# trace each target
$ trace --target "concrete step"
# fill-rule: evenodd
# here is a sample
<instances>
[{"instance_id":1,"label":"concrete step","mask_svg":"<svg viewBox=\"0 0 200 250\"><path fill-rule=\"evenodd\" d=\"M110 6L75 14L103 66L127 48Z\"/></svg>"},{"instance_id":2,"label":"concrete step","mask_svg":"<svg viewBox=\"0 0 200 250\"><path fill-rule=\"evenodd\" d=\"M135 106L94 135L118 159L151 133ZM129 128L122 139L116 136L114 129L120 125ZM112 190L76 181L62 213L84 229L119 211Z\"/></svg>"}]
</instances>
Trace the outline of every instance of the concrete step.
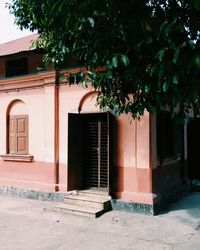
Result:
<instances>
[{"instance_id":1,"label":"concrete step","mask_svg":"<svg viewBox=\"0 0 200 250\"><path fill-rule=\"evenodd\" d=\"M110 197L106 196L96 195L88 195L80 193L76 195L71 195L65 196L64 201L64 203L69 204L77 205L81 206L90 207L101 209L109 209L110 203Z\"/></svg>"},{"instance_id":2,"label":"concrete step","mask_svg":"<svg viewBox=\"0 0 200 250\"><path fill-rule=\"evenodd\" d=\"M111 198L110 197L108 194L108 191L100 190L92 189L89 189L85 190L79 190L78 189L77 194L83 195L90 196L94 197L92 196L107 197Z\"/></svg>"},{"instance_id":3,"label":"concrete step","mask_svg":"<svg viewBox=\"0 0 200 250\"><path fill-rule=\"evenodd\" d=\"M85 216L85 217L96 218L103 214L106 211L101 209L96 208L86 207L75 205L63 203L58 205L53 209L57 212L61 212L69 214Z\"/></svg>"},{"instance_id":4,"label":"concrete step","mask_svg":"<svg viewBox=\"0 0 200 250\"><path fill-rule=\"evenodd\" d=\"M90 190L83 190L75 192L69 195L65 196L64 201L64 203L57 206L56 205L55 211L66 212L64 213L80 215L95 218L106 212L111 210L111 201L110 203L111 197L107 195L109 194L106 192L93 189L88 189Z\"/></svg>"}]
</instances>

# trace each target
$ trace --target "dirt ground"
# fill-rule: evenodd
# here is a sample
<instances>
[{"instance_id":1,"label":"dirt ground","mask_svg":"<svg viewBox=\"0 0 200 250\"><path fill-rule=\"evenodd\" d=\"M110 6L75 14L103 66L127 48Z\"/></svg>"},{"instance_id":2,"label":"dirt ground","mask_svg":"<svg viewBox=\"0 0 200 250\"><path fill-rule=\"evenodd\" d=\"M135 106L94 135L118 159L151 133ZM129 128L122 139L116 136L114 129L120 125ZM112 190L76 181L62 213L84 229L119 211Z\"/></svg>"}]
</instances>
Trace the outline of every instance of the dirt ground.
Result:
<instances>
[{"instance_id":1,"label":"dirt ground","mask_svg":"<svg viewBox=\"0 0 200 250\"><path fill-rule=\"evenodd\" d=\"M90 250L110 250L114 249L153 250L169 249L182 250L200 250L200 193L192 193L171 206L169 210L158 216L151 216L115 211L108 212L97 219L71 215L55 212L54 208L58 203L53 202L16 198L10 196L0 195L0 250L69 250L73 249Z\"/></svg>"}]
</instances>

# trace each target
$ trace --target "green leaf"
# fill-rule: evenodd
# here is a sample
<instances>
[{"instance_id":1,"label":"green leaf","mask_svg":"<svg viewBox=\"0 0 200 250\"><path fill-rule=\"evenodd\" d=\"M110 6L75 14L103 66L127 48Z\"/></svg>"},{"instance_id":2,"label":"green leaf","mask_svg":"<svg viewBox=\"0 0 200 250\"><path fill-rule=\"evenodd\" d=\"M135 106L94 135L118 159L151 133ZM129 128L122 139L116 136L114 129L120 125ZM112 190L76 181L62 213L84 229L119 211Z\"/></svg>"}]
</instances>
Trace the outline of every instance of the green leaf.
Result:
<instances>
[{"instance_id":1,"label":"green leaf","mask_svg":"<svg viewBox=\"0 0 200 250\"><path fill-rule=\"evenodd\" d=\"M177 48L175 51L173 58L173 63L176 64L177 64L178 59L180 54L180 48Z\"/></svg>"},{"instance_id":2,"label":"green leaf","mask_svg":"<svg viewBox=\"0 0 200 250\"><path fill-rule=\"evenodd\" d=\"M168 36L171 30L171 24L169 23L165 25L164 30L165 35Z\"/></svg>"},{"instance_id":3,"label":"green leaf","mask_svg":"<svg viewBox=\"0 0 200 250\"><path fill-rule=\"evenodd\" d=\"M173 81L172 80L173 84L177 85L178 84L179 84L178 78L176 74L175 76L174 74Z\"/></svg>"},{"instance_id":4,"label":"green leaf","mask_svg":"<svg viewBox=\"0 0 200 250\"><path fill-rule=\"evenodd\" d=\"M84 80L82 81L82 85L85 89L86 88L88 87L87 82L88 81Z\"/></svg>"},{"instance_id":5,"label":"green leaf","mask_svg":"<svg viewBox=\"0 0 200 250\"><path fill-rule=\"evenodd\" d=\"M172 24L168 22L170 21L169 20L170 19L166 20L161 24L159 33L158 34L158 38L160 38L160 34L161 35L165 34L163 35L168 36L172 28Z\"/></svg>"},{"instance_id":6,"label":"green leaf","mask_svg":"<svg viewBox=\"0 0 200 250\"><path fill-rule=\"evenodd\" d=\"M198 55L194 58L194 62L196 66L200 69L200 54L198 57Z\"/></svg>"},{"instance_id":7,"label":"green leaf","mask_svg":"<svg viewBox=\"0 0 200 250\"><path fill-rule=\"evenodd\" d=\"M164 56L167 49L168 48L165 48L161 50L156 54L156 56L160 62L162 61Z\"/></svg>"},{"instance_id":8,"label":"green leaf","mask_svg":"<svg viewBox=\"0 0 200 250\"><path fill-rule=\"evenodd\" d=\"M169 21L166 20L161 24L160 29L160 33L162 31L164 27L167 23Z\"/></svg>"},{"instance_id":9,"label":"green leaf","mask_svg":"<svg viewBox=\"0 0 200 250\"><path fill-rule=\"evenodd\" d=\"M88 75L93 76L93 72L89 71L87 71L87 73Z\"/></svg>"},{"instance_id":10,"label":"green leaf","mask_svg":"<svg viewBox=\"0 0 200 250\"><path fill-rule=\"evenodd\" d=\"M190 40L189 39L188 43L192 49L195 49L195 45L194 41Z\"/></svg>"},{"instance_id":11,"label":"green leaf","mask_svg":"<svg viewBox=\"0 0 200 250\"><path fill-rule=\"evenodd\" d=\"M64 77L64 74L63 73L59 73L58 75L58 79L59 85L61 83Z\"/></svg>"},{"instance_id":12,"label":"green leaf","mask_svg":"<svg viewBox=\"0 0 200 250\"><path fill-rule=\"evenodd\" d=\"M169 87L169 82L165 81L163 85L163 91L166 92L168 91Z\"/></svg>"},{"instance_id":13,"label":"green leaf","mask_svg":"<svg viewBox=\"0 0 200 250\"><path fill-rule=\"evenodd\" d=\"M133 1L106 1L46 0L37 1L31 0L13 0L11 11L15 16L16 23L22 28L38 31L41 35L39 45L44 49L45 57L45 62L53 60L55 66L59 64L65 66L64 56L70 51L81 65L85 67L91 66L91 71L97 69L93 75L84 71L86 78L79 74L75 77L69 74L69 83L82 84L86 87L91 80L95 90L101 90L100 107L105 108L110 106L116 108L119 114L123 112L131 112L135 118L143 113L143 108L160 110L160 106L168 106L172 108L181 102L184 108L189 105L195 112L200 114L199 87L200 56L198 39L199 31L199 20L200 0L193 0ZM98 67L106 66L108 71L98 72ZM66 64L73 67L74 59L69 59ZM126 106L127 102L126 96L130 96L130 104ZM113 79L118 84L113 84Z\"/></svg>"},{"instance_id":14,"label":"green leaf","mask_svg":"<svg viewBox=\"0 0 200 250\"><path fill-rule=\"evenodd\" d=\"M98 56L96 52L95 52L92 59L93 63L96 63Z\"/></svg>"},{"instance_id":15,"label":"green leaf","mask_svg":"<svg viewBox=\"0 0 200 250\"><path fill-rule=\"evenodd\" d=\"M121 61L126 68L130 63L130 60L129 59L126 55L122 55L121 57Z\"/></svg>"},{"instance_id":16,"label":"green leaf","mask_svg":"<svg viewBox=\"0 0 200 250\"><path fill-rule=\"evenodd\" d=\"M65 1L59 0L57 2L56 0L52 6L52 10L53 12L58 10L56 10L58 7L60 12L62 8L64 3L65 3Z\"/></svg>"},{"instance_id":17,"label":"green leaf","mask_svg":"<svg viewBox=\"0 0 200 250\"><path fill-rule=\"evenodd\" d=\"M69 53L69 48L65 46L62 46L62 52L63 54L68 53Z\"/></svg>"},{"instance_id":18,"label":"green leaf","mask_svg":"<svg viewBox=\"0 0 200 250\"><path fill-rule=\"evenodd\" d=\"M192 3L193 5L196 9L197 10L199 11L200 9L200 1L198 0L192 0Z\"/></svg>"},{"instance_id":19,"label":"green leaf","mask_svg":"<svg viewBox=\"0 0 200 250\"><path fill-rule=\"evenodd\" d=\"M108 79L112 79L113 78L112 73L111 71L108 71L107 76Z\"/></svg>"},{"instance_id":20,"label":"green leaf","mask_svg":"<svg viewBox=\"0 0 200 250\"><path fill-rule=\"evenodd\" d=\"M153 76L153 75L156 71L156 65L151 66L153 67L149 67L149 75L152 76Z\"/></svg>"},{"instance_id":21,"label":"green leaf","mask_svg":"<svg viewBox=\"0 0 200 250\"><path fill-rule=\"evenodd\" d=\"M92 28L93 26L94 28L94 25L95 23L93 18L89 17L87 19L89 22Z\"/></svg>"},{"instance_id":22,"label":"green leaf","mask_svg":"<svg viewBox=\"0 0 200 250\"><path fill-rule=\"evenodd\" d=\"M152 43L153 41L152 37L150 36L149 36L145 39L145 43L148 44Z\"/></svg>"},{"instance_id":23,"label":"green leaf","mask_svg":"<svg viewBox=\"0 0 200 250\"><path fill-rule=\"evenodd\" d=\"M116 68L118 67L118 57L116 56L114 56L112 60L112 66Z\"/></svg>"},{"instance_id":24,"label":"green leaf","mask_svg":"<svg viewBox=\"0 0 200 250\"><path fill-rule=\"evenodd\" d=\"M146 93L149 93L150 87L149 85L145 85L145 88L144 89Z\"/></svg>"}]
</instances>

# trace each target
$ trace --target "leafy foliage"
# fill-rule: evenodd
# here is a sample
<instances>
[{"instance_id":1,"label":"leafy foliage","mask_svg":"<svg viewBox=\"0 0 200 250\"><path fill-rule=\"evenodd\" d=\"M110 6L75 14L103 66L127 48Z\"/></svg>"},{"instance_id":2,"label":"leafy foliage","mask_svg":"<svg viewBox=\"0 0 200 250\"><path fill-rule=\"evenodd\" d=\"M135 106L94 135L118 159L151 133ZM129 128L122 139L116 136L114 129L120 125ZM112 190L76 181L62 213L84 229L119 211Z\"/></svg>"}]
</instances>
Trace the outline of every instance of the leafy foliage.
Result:
<instances>
[{"instance_id":1,"label":"leafy foliage","mask_svg":"<svg viewBox=\"0 0 200 250\"><path fill-rule=\"evenodd\" d=\"M74 54L86 69L75 76L69 76L70 82L82 83L85 88L89 80L93 87L101 93L98 97L100 107L108 107L118 113L131 113L134 118L143 115L145 109L152 112L168 105L173 113L178 105L179 109L179 115L182 119L192 107L196 116L200 114L200 0L128 0L124 1L118 0L86 0L82 1L74 0L13 0L10 9L16 18L16 22L20 27L38 31L42 35L38 42L38 46L44 47L46 51L46 59L50 59L58 68L67 54ZM97 70L103 67L104 70Z\"/></svg>"}]
</instances>

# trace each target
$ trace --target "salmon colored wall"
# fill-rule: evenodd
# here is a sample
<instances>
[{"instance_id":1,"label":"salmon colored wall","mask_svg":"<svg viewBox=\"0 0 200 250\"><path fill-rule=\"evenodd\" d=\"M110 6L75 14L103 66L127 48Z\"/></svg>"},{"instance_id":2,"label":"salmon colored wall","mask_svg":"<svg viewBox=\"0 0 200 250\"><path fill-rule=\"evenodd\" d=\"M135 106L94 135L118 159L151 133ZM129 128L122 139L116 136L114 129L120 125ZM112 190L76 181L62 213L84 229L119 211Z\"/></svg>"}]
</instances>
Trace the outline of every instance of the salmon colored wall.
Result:
<instances>
[{"instance_id":1,"label":"salmon colored wall","mask_svg":"<svg viewBox=\"0 0 200 250\"><path fill-rule=\"evenodd\" d=\"M6 154L6 133L7 129L6 126L6 115L8 107L11 102L16 99L20 100L24 103L23 105L19 103L14 103L10 110L11 114L24 114L24 113L29 115L29 154L33 154L35 161L45 161L45 148L44 141L45 137L44 120L44 114L45 114L43 97L44 95L44 90L35 90L33 95L31 90L27 90L29 91L10 92L6 94L0 93L1 118L1 122L2 126L0 128L1 139L0 150L0 154Z\"/></svg>"},{"instance_id":2,"label":"salmon colored wall","mask_svg":"<svg viewBox=\"0 0 200 250\"><path fill-rule=\"evenodd\" d=\"M148 112L145 112L144 117L135 121L130 119L129 115L122 115L116 119L115 117L113 136L113 167L111 171L111 189L112 194L124 199L135 200L136 198L136 193L145 193L145 196L139 202L144 202L153 203L152 193L151 195L152 190L150 160L150 116ZM71 87L63 86L60 97L63 95L63 103L60 105L63 112L72 112L77 113L77 100L81 100L87 92L76 86ZM83 103L81 112L96 112L98 110L95 104L95 98L92 99L90 95ZM66 123L64 127L67 126L67 114L66 117ZM139 200L139 196L137 196L137 203ZM64 110L63 107L67 107Z\"/></svg>"},{"instance_id":3,"label":"salmon colored wall","mask_svg":"<svg viewBox=\"0 0 200 250\"><path fill-rule=\"evenodd\" d=\"M112 178L111 187L111 193L114 198L118 198L126 200L131 200L135 202L145 203L149 203L152 204L153 202L152 198L151 181L150 177L151 175L151 170L149 169L145 169L130 167L123 167L113 166L111 178ZM141 195L136 195L136 194L140 194Z\"/></svg>"},{"instance_id":4,"label":"salmon colored wall","mask_svg":"<svg viewBox=\"0 0 200 250\"><path fill-rule=\"evenodd\" d=\"M19 115L28 114L28 112L26 104L19 100L15 100L17 101L14 101L14 103L12 103L10 108L7 111L9 112L6 114L11 115Z\"/></svg>"},{"instance_id":5,"label":"salmon colored wall","mask_svg":"<svg viewBox=\"0 0 200 250\"><path fill-rule=\"evenodd\" d=\"M35 157L33 163L15 162L9 162L1 161L0 180L0 184L3 183L3 179L11 182L17 183L17 181L22 180L21 185L32 186L35 181L42 190L45 185L51 189L54 185L54 122L55 112L54 108L55 94L54 77L44 73L40 73L39 78L34 78L38 81L45 81L43 87L5 92L0 92L0 109L1 120L0 135L1 139L0 148L0 154L6 154L6 114L8 106L12 101L17 99L21 100L24 104L16 102L10 110L11 114L25 112L29 115L29 153ZM151 203L152 201L150 158L150 123L149 115L146 111L140 121L132 121L131 123L128 115L123 115L115 119L113 138L114 155L113 176L112 182L113 194L121 198L139 202L139 198L138 194L144 194L140 201ZM77 85L69 86L64 84L59 86L59 182L60 190L67 191L67 168L68 160L67 156L68 150L68 113L78 113L78 109L80 102L88 92L93 89L85 89ZM98 110L95 104L95 100L90 96L84 99L81 112L97 112ZM23 77L19 79L24 79L27 77Z\"/></svg>"},{"instance_id":6,"label":"salmon colored wall","mask_svg":"<svg viewBox=\"0 0 200 250\"><path fill-rule=\"evenodd\" d=\"M150 165L150 134L149 113L145 112L144 116L139 120L133 120L127 115L122 115L116 119L115 130L118 135L113 138L114 142L117 141L114 148L114 165L127 167L131 167L149 169Z\"/></svg>"},{"instance_id":7,"label":"salmon colored wall","mask_svg":"<svg viewBox=\"0 0 200 250\"><path fill-rule=\"evenodd\" d=\"M150 170L143 169L139 169L132 167L123 167L113 166L112 173L112 184L111 184L113 191L118 192L128 191L129 192L151 192L150 187L150 180L149 176L150 174Z\"/></svg>"},{"instance_id":8,"label":"salmon colored wall","mask_svg":"<svg viewBox=\"0 0 200 250\"><path fill-rule=\"evenodd\" d=\"M0 155L6 154L6 114L29 114L29 154L34 156L33 162L1 161L2 170L0 173L0 186L5 178L7 179L7 185L14 185L15 182L18 187L21 182L21 186L28 187L28 186L32 187L35 182L34 187L43 191L45 184L47 189L55 191L55 184L54 147L54 119L55 115L54 110L55 92L54 79L54 73L44 73L41 72L38 78L38 74L31 77L29 75L20 77L2 81L4 85L3 89L0 93L0 104L1 108L0 112L1 120L0 135L1 139L0 148ZM66 161L63 161L63 164L60 163L59 168L59 181L60 191L66 191ZM24 86L34 86L27 89L16 90L17 85L21 88L23 82L24 82ZM11 89L13 83L13 90L5 91L6 88ZM44 183L51 183L47 185Z\"/></svg>"},{"instance_id":9,"label":"salmon colored wall","mask_svg":"<svg viewBox=\"0 0 200 250\"><path fill-rule=\"evenodd\" d=\"M81 99L79 103L79 107L81 111L82 112L99 112L99 108L97 104L97 93L93 91L92 91L88 93L90 95L86 96L83 96L82 101Z\"/></svg>"},{"instance_id":10,"label":"salmon colored wall","mask_svg":"<svg viewBox=\"0 0 200 250\"><path fill-rule=\"evenodd\" d=\"M33 162L27 162L5 161L1 160L0 165L0 184L13 185L17 187L32 188L38 189L44 191L55 191L54 178L54 150L54 137L48 135L53 135L54 123L51 121L54 114L52 110L54 95L53 87L47 87L44 89L24 90L16 92L0 93L0 100L1 112L0 110L1 119L0 136L1 134L0 153L2 155L6 154L6 113L13 115L22 114L29 114L29 154L34 156ZM7 108L12 104L10 109ZM15 102L13 100L21 100Z\"/></svg>"},{"instance_id":11,"label":"salmon colored wall","mask_svg":"<svg viewBox=\"0 0 200 250\"><path fill-rule=\"evenodd\" d=\"M21 188L34 189L42 191L48 191L55 192L54 177L53 167L51 163L38 162L18 162L6 161L0 160L0 185L13 186Z\"/></svg>"},{"instance_id":12,"label":"salmon colored wall","mask_svg":"<svg viewBox=\"0 0 200 250\"><path fill-rule=\"evenodd\" d=\"M121 116L114 120L114 131L113 142L114 146L113 155L113 163L115 166L124 167L136 167L136 159L137 161L136 153L137 155L136 146L136 134L135 130L136 126L136 121L131 121L127 115L121 115Z\"/></svg>"},{"instance_id":13,"label":"salmon colored wall","mask_svg":"<svg viewBox=\"0 0 200 250\"><path fill-rule=\"evenodd\" d=\"M136 141L137 149L136 158L137 156L136 165L137 168L142 168L149 169L150 167L150 114L146 111L139 121L136 121Z\"/></svg>"},{"instance_id":14,"label":"salmon colored wall","mask_svg":"<svg viewBox=\"0 0 200 250\"><path fill-rule=\"evenodd\" d=\"M30 189L34 189L42 191L54 192L56 188L54 181L54 166L52 163L38 162L32 161L34 162L18 162L6 161L0 160L0 185L5 185L25 188ZM60 176L59 181L59 190L62 192L66 192L66 165L62 164L59 167Z\"/></svg>"},{"instance_id":15,"label":"salmon colored wall","mask_svg":"<svg viewBox=\"0 0 200 250\"><path fill-rule=\"evenodd\" d=\"M153 202L152 193L152 186L150 156L150 116L148 112L145 112L144 116L139 120L133 120L130 116L126 115L122 115L116 119L114 124L113 141L114 146L113 151L113 166L111 172L111 191L114 196L127 200L131 200L136 202L147 203L149 204ZM139 193L142 195L135 195Z\"/></svg>"}]
</instances>

